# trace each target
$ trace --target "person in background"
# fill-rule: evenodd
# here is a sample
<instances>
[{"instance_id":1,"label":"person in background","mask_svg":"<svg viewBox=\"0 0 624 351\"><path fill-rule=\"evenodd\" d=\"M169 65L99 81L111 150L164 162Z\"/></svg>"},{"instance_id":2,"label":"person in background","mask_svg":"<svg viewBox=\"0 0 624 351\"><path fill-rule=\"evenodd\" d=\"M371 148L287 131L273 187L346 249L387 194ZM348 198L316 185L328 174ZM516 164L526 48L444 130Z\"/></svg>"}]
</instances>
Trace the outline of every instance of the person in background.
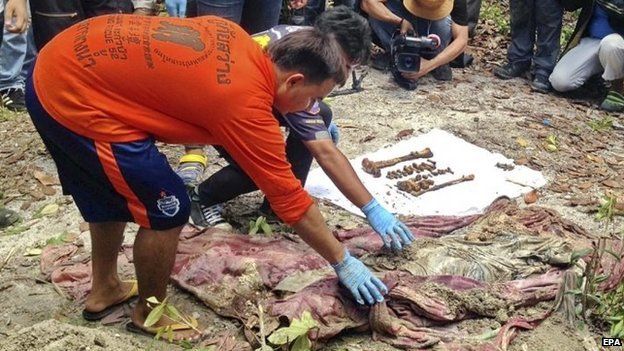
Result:
<instances>
[{"instance_id":1,"label":"person in background","mask_svg":"<svg viewBox=\"0 0 624 351\"><path fill-rule=\"evenodd\" d=\"M555 67L549 79L554 89L560 92L567 92L581 87L592 75L600 74L610 87L606 97L601 104L601 108L607 111L618 112L624 111L624 89L623 85L624 71L624 6L622 1L598 0L568 0L563 2L564 8L568 11L573 11L582 8L576 27L570 40L567 44L562 57Z\"/></svg>"},{"instance_id":2,"label":"person in background","mask_svg":"<svg viewBox=\"0 0 624 351\"><path fill-rule=\"evenodd\" d=\"M560 0L510 0L510 11L511 43L508 49L508 61L504 66L495 68L493 72L496 77L506 80L521 76L528 72L533 64L533 77L530 85L532 90L542 93L548 93L551 89L549 77L555 66L560 50L560 41L563 11Z\"/></svg>"},{"instance_id":3,"label":"person in background","mask_svg":"<svg viewBox=\"0 0 624 351\"><path fill-rule=\"evenodd\" d=\"M0 51L0 96L3 106L8 109L15 112L21 112L26 110L24 98L24 93L25 81L36 53L34 45L32 27L24 33L12 33L5 29L4 37Z\"/></svg>"},{"instance_id":4,"label":"person in background","mask_svg":"<svg viewBox=\"0 0 624 351\"><path fill-rule=\"evenodd\" d=\"M278 25L282 5L282 0L195 0L188 4L192 9L192 17L197 16L213 15L230 20L240 25L249 34L253 34L263 32ZM203 145L185 145L185 154L179 159L176 171L190 190L197 186L204 172L207 165L207 158L205 154ZM302 9L306 4L308 0L291 0L288 5L294 9Z\"/></svg>"},{"instance_id":5,"label":"person in background","mask_svg":"<svg viewBox=\"0 0 624 351\"><path fill-rule=\"evenodd\" d=\"M170 17L179 17L183 18L186 17L187 1L185 0L166 0L165 2L167 11Z\"/></svg>"}]
</instances>

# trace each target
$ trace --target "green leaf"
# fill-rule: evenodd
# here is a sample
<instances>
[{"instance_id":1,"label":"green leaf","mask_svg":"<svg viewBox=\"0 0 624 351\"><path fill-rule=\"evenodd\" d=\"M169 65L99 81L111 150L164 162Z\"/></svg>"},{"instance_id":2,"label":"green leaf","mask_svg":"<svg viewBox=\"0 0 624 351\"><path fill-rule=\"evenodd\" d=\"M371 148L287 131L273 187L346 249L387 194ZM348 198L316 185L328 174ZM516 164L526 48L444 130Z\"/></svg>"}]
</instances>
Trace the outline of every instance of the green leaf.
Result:
<instances>
[{"instance_id":1,"label":"green leaf","mask_svg":"<svg viewBox=\"0 0 624 351\"><path fill-rule=\"evenodd\" d=\"M167 340L171 343L173 340L173 327L171 325L167 325L169 326L166 326L167 332Z\"/></svg>"},{"instance_id":2,"label":"green leaf","mask_svg":"<svg viewBox=\"0 0 624 351\"><path fill-rule=\"evenodd\" d=\"M624 320L622 320L616 324L613 325L611 329L611 333L610 334L614 337L618 337L622 334L624 333Z\"/></svg>"},{"instance_id":3,"label":"green leaf","mask_svg":"<svg viewBox=\"0 0 624 351\"><path fill-rule=\"evenodd\" d=\"M313 319L309 311L304 311L300 319L293 319L289 327L280 328L271 334L268 339L272 344L279 345L283 345L293 341L298 337L307 334L309 330L318 326L317 322Z\"/></svg>"},{"instance_id":4,"label":"green leaf","mask_svg":"<svg viewBox=\"0 0 624 351\"><path fill-rule=\"evenodd\" d=\"M263 232L270 235L273 233L272 230L271 226L265 221L260 224L262 225L260 225Z\"/></svg>"},{"instance_id":5,"label":"green leaf","mask_svg":"<svg viewBox=\"0 0 624 351\"><path fill-rule=\"evenodd\" d=\"M297 338L291 347L290 351L311 351L312 344L307 335L302 335Z\"/></svg>"},{"instance_id":6,"label":"green leaf","mask_svg":"<svg viewBox=\"0 0 624 351\"><path fill-rule=\"evenodd\" d=\"M586 248L584 249L583 249L572 252L571 257L571 261L574 262L578 261L581 258L589 254L594 250L590 248Z\"/></svg>"},{"instance_id":7,"label":"green leaf","mask_svg":"<svg viewBox=\"0 0 624 351\"><path fill-rule=\"evenodd\" d=\"M270 346L266 345L260 347L256 349L254 350L256 351L275 351Z\"/></svg>"},{"instance_id":8,"label":"green leaf","mask_svg":"<svg viewBox=\"0 0 624 351\"><path fill-rule=\"evenodd\" d=\"M607 275L599 275L594 279L594 283L598 284L603 282L607 280L610 277Z\"/></svg>"},{"instance_id":9,"label":"green leaf","mask_svg":"<svg viewBox=\"0 0 624 351\"><path fill-rule=\"evenodd\" d=\"M157 340L159 340L162 336L165 331L165 327L159 327L158 329L157 327L157 332L155 336L153 337Z\"/></svg>"},{"instance_id":10,"label":"green leaf","mask_svg":"<svg viewBox=\"0 0 624 351\"><path fill-rule=\"evenodd\" d=\"M163 314L165 305L164 304L160 304L155 307L152 310L148 315L144 323L145 328L146 327L150 327L154 325L155 323L159 321Z\"/></svg>"},{"instance_id":11,"label":"green leaf","mask_svg":"<svg viewBox=\"0 0 624 351\"><path fill-rule=\"evenodd\" d=\"M184 321L186 322L186 320L181 314L173 305L167 304L165 308L167 316L171 317L173 319Z\"/></svg>"},{"instance_id":12,"label":"green leaf","mask_svg":"<svg viewBox=\"0 0 624 351\"><path fill-rule=\"evenodd\" d=\"M148 298L147 297L146 301L152 304L156 305L160 304L160 303L156 297L154 296L152 296Z\"/></svg>"},{"instance_id":13,"label":"green leaf","mask_svg":"<svg viewBox=\"0 0 624 351\"><path fill-rule=\"evenodd\" d=\"M265 222L265 217L261 216L259 216L256 220L255 225L259 227L260 227L263 222Z\"/></svg>"}]
</instances>

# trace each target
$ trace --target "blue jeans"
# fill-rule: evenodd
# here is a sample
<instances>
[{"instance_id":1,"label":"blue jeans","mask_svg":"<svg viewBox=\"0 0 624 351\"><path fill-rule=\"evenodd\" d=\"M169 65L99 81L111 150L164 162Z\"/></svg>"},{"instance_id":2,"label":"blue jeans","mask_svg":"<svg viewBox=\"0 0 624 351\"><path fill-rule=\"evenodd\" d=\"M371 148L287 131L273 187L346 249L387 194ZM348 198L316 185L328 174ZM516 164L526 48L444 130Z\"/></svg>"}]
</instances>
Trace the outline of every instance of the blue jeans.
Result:
<instances>
[{"instance_id":1,"label":"blue jeans","mask_svg":"<svg viewBox=\"0 0 624 351\"><path fill-rule=\"evenodd\" d=\"M0 48L0 90L4 90L12 88L24 89L27 76L36 54L32 28L24 33L11 33L5 30L3 37L3 42Z\"/></svg>"},{"instance_id":2,"label":"blue jeans","mask_svg":"<svg viewBox=\"0 0 624 351\"><path fill-rule=\"evenodd\" d=\"M441 40L441 46L433 53L429 59L444 49L450 41L452 36L451 29L451 20L449 16L440 20L434 21L419 18L411 14L403 5L402 1L398 0L388 0L386 3L387 8L393 13L411 22L417 33L418 36L426 36L430 34L435 34L439 36ZM394 24L381 21L369 17L369 22L372 30L379 40L378 44L389 53L391 40L393 33L399 28Z\"/></svg>"},{"instance_id":3,"label":"blue jeans","mask_svg":"<svg viewBox=\"0 0 624 351\"><path fill-rule=\"evenodd\" d=\"M524 64L529 65L533 61L536 75L542 75L548 77L552 72L556 64L560 49L560 40L563 11L559 0L510 0L511 34L512 40L508 50L508 62L515 64ZM534 54L533 46L537 47Z\"/></svg>"},{"instance_id":4,"label":"blue jeans","mask_svg":"<svg viewBox=\"0 0 624 351\"><path fill-rule=\"evenodd\" d=\"M173 17L186 17L186 13L187 1L185 0L166 0L166 6L168 14Z\"/></svg>"},{"instance_id":5,"label":"blue jeans","mask_svg":"<svg viewBox=\"0 0 624 351\"><path fill-rule=\"evenodd\" d=\"M278 24L282 4L282 0L197 0L197 12L198 16L213 15L228 19L239 24L250 34L261 32L270 29Z\"/></svg>"}]
</instances>

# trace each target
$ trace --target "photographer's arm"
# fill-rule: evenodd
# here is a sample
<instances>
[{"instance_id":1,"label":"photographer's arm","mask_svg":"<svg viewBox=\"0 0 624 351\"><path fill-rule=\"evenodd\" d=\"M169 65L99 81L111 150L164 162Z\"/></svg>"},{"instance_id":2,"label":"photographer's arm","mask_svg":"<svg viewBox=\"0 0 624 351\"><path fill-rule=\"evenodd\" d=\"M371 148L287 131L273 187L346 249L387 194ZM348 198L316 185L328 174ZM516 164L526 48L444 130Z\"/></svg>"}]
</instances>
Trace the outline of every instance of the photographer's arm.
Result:
<instances>
[{"instance_id":1,"label":"photographer's arm","mask_svg":"<svg viewBox=\"0 0 624 351\"><path fill-rule=\"evenodd\" d=\"M454 59L466 49L468 41L468 26L461 26L452 21L451 29L453 40L446 48L435 57L430 60L421 59L421 67L418 72L410 73L403 73L404 76L409 79L417 79L425 75L434 69L447 63L448 63Z\"/></svg>"},{"instance_id":2,"label":"photographer's arm","mask_svg":"<svg viewBox=\"0 0 624 351\"><path fill-rule=\"evenodd\" d=\"M361 3L361 9L365 12L372 18L385 22L394 24L398 26L401 25L402 18L389 10L385 5L383 0L363 0Z\"/></svg>"}]
</instances>

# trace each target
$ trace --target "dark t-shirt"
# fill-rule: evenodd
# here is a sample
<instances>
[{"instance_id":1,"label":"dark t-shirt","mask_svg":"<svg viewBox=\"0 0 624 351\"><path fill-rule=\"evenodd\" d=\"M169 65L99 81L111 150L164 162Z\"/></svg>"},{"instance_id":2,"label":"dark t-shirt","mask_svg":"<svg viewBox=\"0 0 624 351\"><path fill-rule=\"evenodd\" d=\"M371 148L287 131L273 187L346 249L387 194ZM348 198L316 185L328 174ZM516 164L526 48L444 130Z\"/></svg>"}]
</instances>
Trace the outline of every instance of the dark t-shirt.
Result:
<instances>
[{"instance_id":1,"label":"dark t-shirt","mask_svg":"<svg viewBox=\"0 0 624 351\"><path fill-rule=\"evenodd\" d=\"M453 22L461 26L468 26L467 4L467 0L454 0L453 9L450 15Z\"/></svg>"}]
</instances>

